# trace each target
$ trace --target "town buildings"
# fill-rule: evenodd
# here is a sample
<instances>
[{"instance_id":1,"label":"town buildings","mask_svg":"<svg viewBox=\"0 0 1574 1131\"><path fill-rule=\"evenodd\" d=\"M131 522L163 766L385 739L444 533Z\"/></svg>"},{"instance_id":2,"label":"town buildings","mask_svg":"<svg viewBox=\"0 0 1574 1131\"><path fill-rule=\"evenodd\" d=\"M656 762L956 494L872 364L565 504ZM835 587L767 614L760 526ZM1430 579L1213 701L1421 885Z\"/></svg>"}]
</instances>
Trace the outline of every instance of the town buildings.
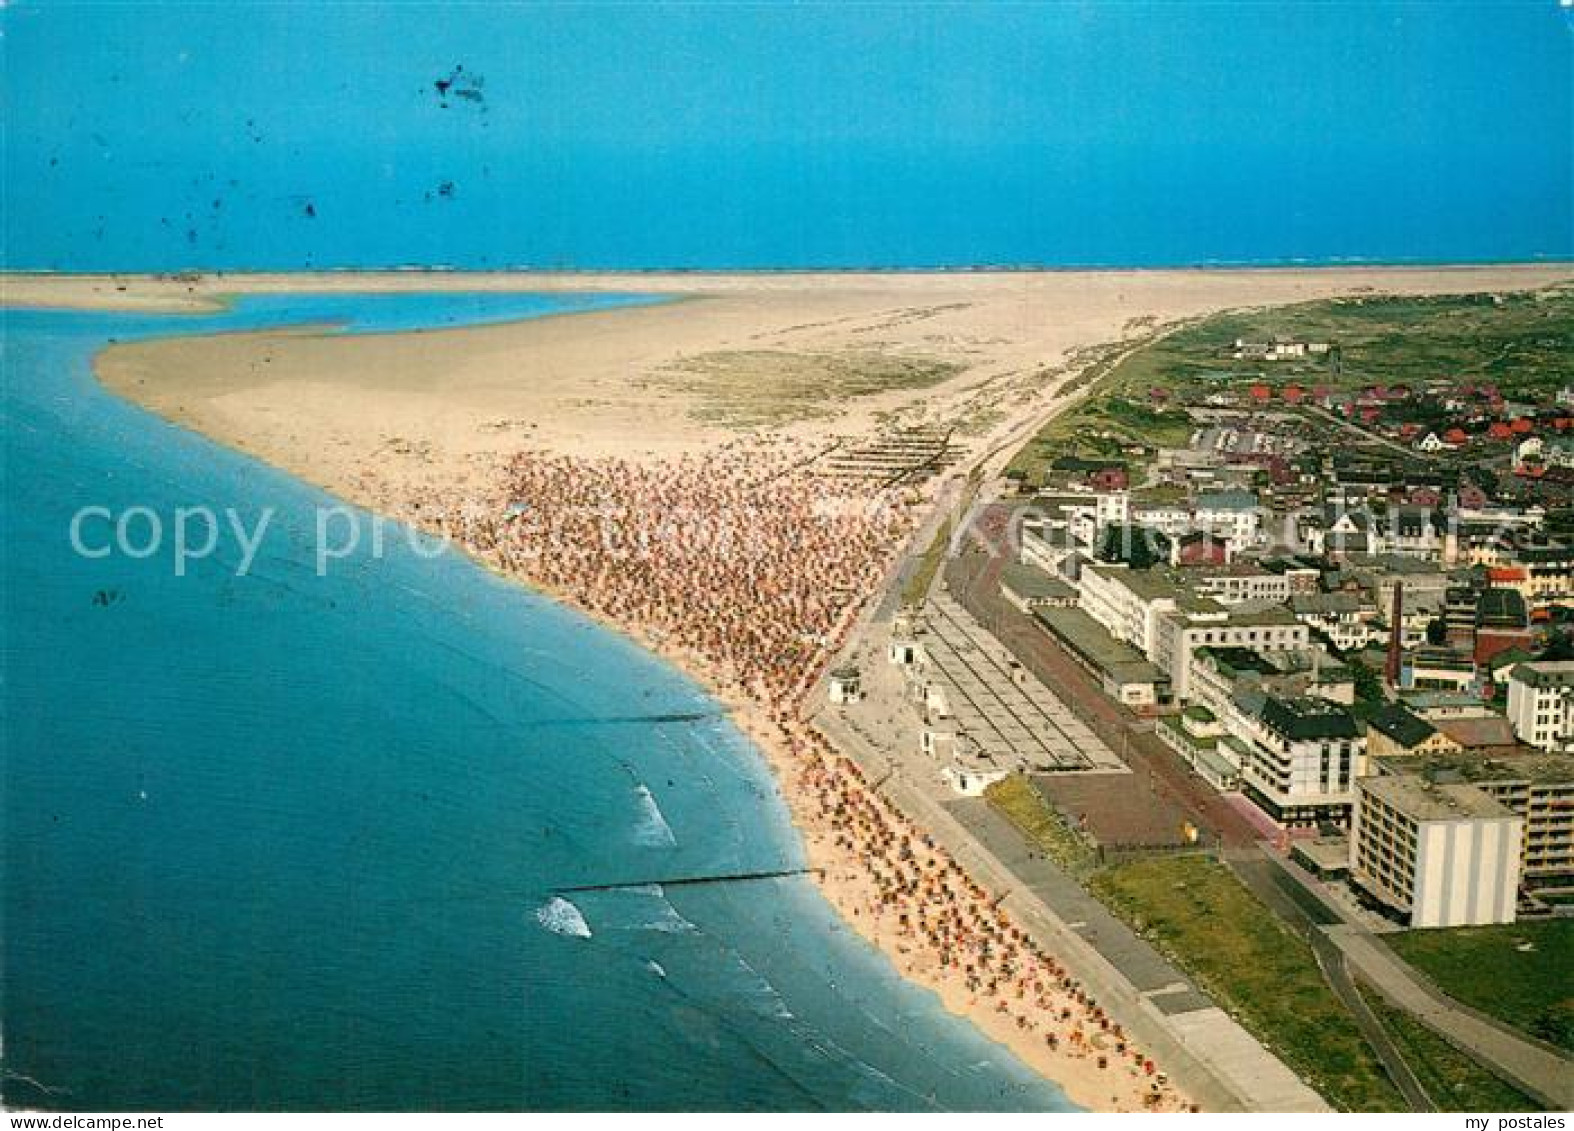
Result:
<instances>
[{"instance_id":1,"label":"town buildings","mask_svg":"<svg viewBox=\"0 0 1574 1131\"><path fill-rule=\"evenodd\" d=\"M1417 757L1375 759L1373 764L1382 771L1420 774L1438 782L1466 782L1478 788L1523 820L1520 874L1522 887L1533 895L1574 896L1574 756L1543 753L1527 747L1510 745L1459 750Z\"/></svg>"},{"instance_id":2,"label":"town buildings","mask_svg":"<svg viewBox=\"0 0 1574 1131\"><path fill-rule=\"evenodd\" d=\"M1352 715L1342 707L1315 696L1286 699L1268 696L1259 714L1244 717L1243 733L1238 736L1247 751L1242 777L1246 794L1279 823L1289 828L1313 828L1324 825L1346 827L1349 823L1356 778L1365 771L1365 739Z\"/></svg>"},{"instance_id":3,"label":"town buildings","mask_svg":"<svg viewBox=\"0 0 1574 1131\"><path fill-rule=\"evenodd\" d=\"M1394 385L1351 393L1262 379L1262 388L1218 389L1186 407L1198 425L1189 447L1157 451L1147 467L1095 481L1087 470L1032 503L1020 559L1045 571L1054 584L1006 573L1001 588L1124 706L1155 719L1157 737L1214 789L1240 794L1297 841L1347 830L1353 881L1385 912L1415 925L1498 922L1574 884L1574 663L1541 658L1574 650L1574 468L1565 494L1547 491L1574 419L1557 424L1533 406L1462 400L1470 413L1512 412L1492 435L1475 417L1467 426L1425 427L1403 420L1410 407L1424 414L1442 392ZM1396 443L1309 446L1298 405L1346 415L1413 452L1395 454ZM1239 343L1255 359L1270 360L1269 344ZM1456 890L1440 877L1458 871Z\"/></svg>"}]
</instances>

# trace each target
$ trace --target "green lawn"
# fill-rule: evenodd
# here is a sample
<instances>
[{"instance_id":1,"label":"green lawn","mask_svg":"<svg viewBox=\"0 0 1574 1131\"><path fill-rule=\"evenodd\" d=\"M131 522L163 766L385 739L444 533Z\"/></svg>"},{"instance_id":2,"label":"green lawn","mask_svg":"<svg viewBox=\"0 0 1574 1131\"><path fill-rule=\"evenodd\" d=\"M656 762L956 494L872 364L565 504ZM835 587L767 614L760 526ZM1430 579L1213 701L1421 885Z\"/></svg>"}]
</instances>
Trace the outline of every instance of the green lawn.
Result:
<instances>
[{"instance_id":1,"label":"green lawn","mask_svg":"<svg viewBox=\"0 0 1574 1131\"><path fill-rule=\"evenodd\" d=\"M1174 960L1261 1041L1337 1108L1350 1111L1404 1111L1407 1107L1343 1006L1324 982L1308 943L1290 931L1221 864L1205 856L1176 856L1140 860L1107 868L1093 875L1089 885L1101 900Z\"/></svg>"},{"instance_id":2,"label":"green lawn","mask_svg":"<svg viewBox=\"0 0 1574 1131\"><path fill-rule=\"evenodd\" d=\"M985 789L985 799L1011 822L1052 860L1074 874L1084 873L1092 867L1096 859L1092 846L1054 811L1025 777L1015 774Z\"/></svg>"},{"instance_id":3,"label":"green lawn","mask_svg":"<svg viewBox=\"0 0 1574 1131\"><path fill-rule=\"evenodd\" d=\"M1416 1019L1388 1004L1381 994L1363 984L1360 991L1431 1098L1442 1112L1534 1112L1544 1110L1544 1106L1480 1065Z\"/></svg>"},{"instance_id":4,"label":"green lawn","mask_svg":"<svg viewBox=\"0 0 1574 1131\"><path fill-rule=\"evenodd\" d=\"M1456 999L1543 1040L1574 1052L1574 920L1560 919L1490 927L1413 931L1387 936L1387 941L1400 956L1426 974L1439 988Z\"/></svg>"}]
</instances>

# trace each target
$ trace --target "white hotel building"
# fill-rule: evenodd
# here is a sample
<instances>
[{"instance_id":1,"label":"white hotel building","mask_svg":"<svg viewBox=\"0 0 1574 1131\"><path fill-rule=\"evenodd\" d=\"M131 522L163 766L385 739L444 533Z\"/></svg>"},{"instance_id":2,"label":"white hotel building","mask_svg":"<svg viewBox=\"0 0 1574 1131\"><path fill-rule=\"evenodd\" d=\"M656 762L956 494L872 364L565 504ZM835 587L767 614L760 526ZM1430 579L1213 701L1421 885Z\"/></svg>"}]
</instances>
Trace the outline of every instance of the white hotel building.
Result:
<instances>
[{"instance_id":1,"label":"white hotel building","mask_svg":"<svg viewBox=\"0 0 1574 1131\"><path fill-rule=\"evenodd\" d=\"M1347 828L1355 798L1355 783L1366 771L1366 740L1351 715L1338 705L1316 697L1281 698L1269 695L1257 717L1237 715L1244 754L1242 778L1246 796L1284 828L1311 828L1325 823Z\"/></svg>"},{"instance_id":2,"label":"white hotel building","mask_svg":"<svg viewBox=\"0 0 1574 1131\"><path fill-rule=\"evenodd\" d=\"M1131 645L1151 659L1155 655L1160 616L1175 609L1181 594L1175 586L1157 574L1118 565L1086 565L1081 571L1079 579L1080 607L1118 640Z\"/></svg>"},{"instance_id":3,"label":"white hotel building","mask_svg":"<svg viewBox=\"0 0 1574 1131\"><path fill-rule=\"evenodd\" d=\"M1190 675L1196 648L1237 646L1269 651L1307 648L1310 631L1287 609L1276 606L1262 608L1228 607L1214 600L1187 592L1157 573L1115 565L1084 565L1079 578L1080 604L1083 611L1119 641L1134 646L1168 675L1174 697L1179 701L1190 696Z\"/></svg>"},{"instance_id":4,"label":"white hotel building","mask_svg":"<svg viewBox=\"0 0 1574 1131\"><path fill-rule=\"evenodd\" d=\"M1506 713L1516 735L1523 741L1544 750L1567 751L1574 747L1574 661L1527 662L1516 666L1509 673Z\"/></svg>"},{"instance_id":5,"label":"white hotel building","mask_svg":"<svg viewBox=\"0 0 1574 1131\"><path fill-rule=\"evenodd\" d=\"M1467 783L1435 784L1415 774L1401 773L1360 778L1350 840L1352 878L1362 889L1413 927L1452 927L1514 922L1519 883L1523 820L1480 789Z\"/></svg>"}]
</instances>

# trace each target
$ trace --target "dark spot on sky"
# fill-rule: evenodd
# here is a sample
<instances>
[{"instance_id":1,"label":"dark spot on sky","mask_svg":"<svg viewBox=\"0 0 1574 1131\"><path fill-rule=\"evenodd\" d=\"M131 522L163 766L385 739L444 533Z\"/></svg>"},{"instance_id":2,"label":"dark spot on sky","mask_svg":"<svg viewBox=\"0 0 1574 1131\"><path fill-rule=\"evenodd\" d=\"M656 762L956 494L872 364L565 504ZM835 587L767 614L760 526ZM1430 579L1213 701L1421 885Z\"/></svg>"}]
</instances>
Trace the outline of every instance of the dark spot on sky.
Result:
<instances>
[{"instance_id":1,"label":"dark spot on sky","mask_svg":"<svg viewBox=\"0 0 1574 1131\"><path fill-rule=\"evenodd\" d=\"M451 105L450 98L461 100L484 108L484 77L465 71L463 64L458 64L446 77L440 77L433 81L433 87L436 92L440 107L446 109Z\"/></svg>"},{"instance_id":2,"label":"dark spot on sky","mask_svg":"<svg viewBox=\"0 0 1574 1131\"><path fill-rule=\"evenodd\" d=\"M313 202L307 201L303 208L304 215L309 219L313 219L317 218L317 212Z\"/></svg>"}]
</instances>

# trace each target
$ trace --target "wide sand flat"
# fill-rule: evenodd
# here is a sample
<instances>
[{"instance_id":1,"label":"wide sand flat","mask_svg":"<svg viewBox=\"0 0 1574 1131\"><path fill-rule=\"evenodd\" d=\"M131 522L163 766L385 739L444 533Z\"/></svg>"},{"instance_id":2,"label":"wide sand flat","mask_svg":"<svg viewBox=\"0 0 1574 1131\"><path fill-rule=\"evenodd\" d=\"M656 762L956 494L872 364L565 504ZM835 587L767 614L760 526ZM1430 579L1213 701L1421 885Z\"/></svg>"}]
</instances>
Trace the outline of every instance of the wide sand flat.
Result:
<instances>
[{"instance_id":1,"label":"wide sand flat","mask_svg":"<svg viewBox=\"0 0 1574 1131\"><path fill-rule=\"evenodd\" d=\"M327 329L187 337L113 347L98 360L99 376L111 389L163 415L365 504L389 503L366 495L365 472L418 489L460 486L503 454L529 445L575 454L657 457L716 443L758 426L816 435L861 436L906 423L960 424L978 440L1054 407L1054 390L1078 351L1212 311L1362 293L1445 293L1532 288L1574 279L1568 264L1469 268L895 274L577 275L401 273L169 278L9 276L2 281L8 303L200 311L235 293L453 290L616 291L664 295L671 302L439 332L344 336Z\"/></svg>"}]
</instances>

